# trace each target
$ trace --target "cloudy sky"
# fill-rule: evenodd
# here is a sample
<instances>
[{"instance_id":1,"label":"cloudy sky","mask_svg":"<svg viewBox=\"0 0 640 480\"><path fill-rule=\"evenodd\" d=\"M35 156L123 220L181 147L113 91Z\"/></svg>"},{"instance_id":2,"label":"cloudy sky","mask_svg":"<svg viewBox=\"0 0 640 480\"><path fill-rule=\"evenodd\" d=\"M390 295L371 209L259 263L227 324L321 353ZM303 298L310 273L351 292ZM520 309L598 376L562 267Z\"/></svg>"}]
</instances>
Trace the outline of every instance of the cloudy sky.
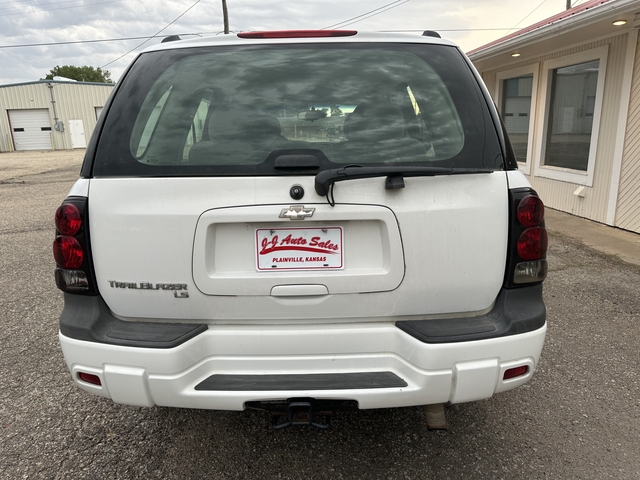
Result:
<instances>
[{"instance_id":1,"label":"cloudy sky","mask_svg":"<svg viewBox=\"0 0 640 480\"><path fill-rule=\"evenodd\" d=\"M162 30L161 35L178 34L219 34L223 28L221 0L0 0L0 85L37 80L44 77L56 65L88 65L108 70L115 81L138 52L161 40L155 38L138 47L147 38ZM425 29L438 30L443 37L454 41L467 51L507 34L513 27L522 28L564 10L567 0L283 0L227 0L231 31L295 29L347 28L378 31L411 31L418 36ZM588 0L571 0L575 6ZM66 44L60 42L83 42Z\"/></svg>"}]
</instances>

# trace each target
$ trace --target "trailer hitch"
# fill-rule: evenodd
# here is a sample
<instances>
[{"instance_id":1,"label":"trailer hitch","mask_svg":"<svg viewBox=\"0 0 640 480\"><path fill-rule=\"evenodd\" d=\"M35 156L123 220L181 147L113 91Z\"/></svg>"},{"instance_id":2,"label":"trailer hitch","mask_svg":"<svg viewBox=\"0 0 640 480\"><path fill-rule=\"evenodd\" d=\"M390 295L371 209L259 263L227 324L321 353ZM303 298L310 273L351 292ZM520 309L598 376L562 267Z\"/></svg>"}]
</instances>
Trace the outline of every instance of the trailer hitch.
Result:
<instances>
[{"instance_id":1,"label":"trailer hitch","mask_svg":"<svg viewBox=\"0 0 640 480\"><path fill-rule=\"evenodd\" d=\"M251 409L265 411L269 413L271 417L271 425L276 430L280 430L292 426L311 426L323 430L327 430L330 426L330 417L340 411L355 411L359 410L357 401L350 400L318 399L310 397L300 397L277 400L257 401L246 402L245 407Z\"/></svg>"},{"instance_id":2,"label":"trailer hitch","mask_svg":"<svg viewBox=\"0 0 640 480\"><path fill-rule=\"evenodd\" d=\"M286 416L279 412L272 412L272 425L275 430L278 430L292 426L312 426L319 429L325 430L329 428L330 424L330 415L322 415L324 418L324 423L318 422L318 415L314 410L314 403L310 401L291 401L287 406ZM286 421L280 421L284 416Z\"/></svg>"}]
</instances>

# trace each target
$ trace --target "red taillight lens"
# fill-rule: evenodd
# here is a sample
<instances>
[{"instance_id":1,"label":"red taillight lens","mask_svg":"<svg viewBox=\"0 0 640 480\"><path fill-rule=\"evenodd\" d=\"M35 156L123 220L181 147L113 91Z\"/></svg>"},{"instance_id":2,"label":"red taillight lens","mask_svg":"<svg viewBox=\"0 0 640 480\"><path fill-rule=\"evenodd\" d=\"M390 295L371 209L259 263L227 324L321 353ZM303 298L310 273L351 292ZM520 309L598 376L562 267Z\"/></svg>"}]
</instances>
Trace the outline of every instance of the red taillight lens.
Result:
<instances>
[{"instance_id":1,"label":"red taillight lens","mask_svg":"<svg viewBox=\"0 0 640 480\"><path fill-rule=\"evenodd\" d=\"M527 365L523 366L511 368L505 371L503 376L503 380L507 380L513 378L525 375L528 371Z\"/></svg>"},{"instance_id":2,"label":"red taillight lens","mask_svg":"<svg viewBox=\"0 0 640 480\"><path fill-rule=\"evenodd\" d=\"M238 33L237 36L244 39L257 39L280 38L301 38L324 37L337 37L352 36L357 34L357 31L353 30L286 30L284 31L270 31L246 32Z\"/></svg>"},{"instance_id":3,"label":"red taillight lens","mask_svg":"<svg viewBox=\"0 0 640 480\"><path fill-rule=\"evenodd\" d=\"M541 227L533 227L525 230L518 239L517 246L518 255L524 260L537 260L545 257L548 244L548 236L545 228Z\"/></svg>"},{"instance_id":4,"label":"red taillight lens","mask_svg":"<svg viewBox=\"0 0 640 480\"><path fill-rule=\"evenodd\" d=\"M79 268L82 264L84 259L84 252L79 242L74 237L68 236L59 236L54 240L53 247L53 252L56 263L62 268L73 269Z\"/></svg>"},{"instance_id":5,"label":"red taillight lens","mask_svg":"<svg viewBox=\"0 0 640 480\"><path fill-rule=\"evenodd\" d=\"M58 231L63 235L76 235L82 226L82 221L81 214L77 206L70 204L62 204L57 210L55 216L55 224Z\"/></svg>"},{"instance_id":6,"label":"red taillight lens","mask_svg":"<svg viewBox=\"0 0 640 480\"><path fill-rule=\"evenodd\" d=\"M519 204L517 210L517 217L519 222L526 227L534 227L540 225L544 218L544 205L540 198L536 196L531 195L522 199Z\"/></svg>"}]
</instances>

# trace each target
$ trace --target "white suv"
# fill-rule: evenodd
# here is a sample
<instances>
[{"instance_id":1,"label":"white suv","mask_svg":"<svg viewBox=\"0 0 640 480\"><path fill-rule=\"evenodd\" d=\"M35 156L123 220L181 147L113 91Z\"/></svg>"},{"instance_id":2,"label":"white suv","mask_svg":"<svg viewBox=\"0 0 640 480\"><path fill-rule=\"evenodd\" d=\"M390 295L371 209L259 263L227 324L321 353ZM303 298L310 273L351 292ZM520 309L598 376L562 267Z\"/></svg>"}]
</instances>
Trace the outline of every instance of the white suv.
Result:
<instances>
[{"instance_id":1,"label":"white suv","mask_svg":"<svg viewBox=\"0 0 640 480\"><path fill-rule=\"evenodd\" d=\"M375 34L347 31L287 31L250 33L163 43L140 54L127 70L104 109L87 150L80 178L56 214L56 280L66 299L58 336L72 377L82 389L128 405L234 410L279 404L352 401L363 409L475 401L523 384L532 377L547 333L541 284L547 271L543 204L521 173L492 102L478 74L458 47L439 38Z\"/></svg>"}]
</instances>

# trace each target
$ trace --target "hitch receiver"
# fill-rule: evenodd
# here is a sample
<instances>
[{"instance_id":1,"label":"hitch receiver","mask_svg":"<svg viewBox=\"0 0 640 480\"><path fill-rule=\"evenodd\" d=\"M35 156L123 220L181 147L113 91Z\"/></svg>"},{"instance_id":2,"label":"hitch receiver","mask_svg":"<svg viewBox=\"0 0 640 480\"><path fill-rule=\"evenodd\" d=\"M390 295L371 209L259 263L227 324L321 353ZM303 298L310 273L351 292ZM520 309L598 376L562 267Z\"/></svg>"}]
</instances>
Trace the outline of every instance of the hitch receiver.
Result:
<instances>
[{"instance_id":1,"label":"hitch receiver","mask_svg":"<svg viewBox=\"0 0 640 480\"><path fill-rule=\"evenodd\" d=\"M318 423L314 410L312 401L293 401L288 404L288 408L286 414L286 420L278 424L278 420L284 416L276 412L272 412L272 425L275 430L279 430L291 426L312 426L319 429L325 430L329 428L330 424L330 417L325 415L325 423Z\"/></svg>"}]
</instances>

